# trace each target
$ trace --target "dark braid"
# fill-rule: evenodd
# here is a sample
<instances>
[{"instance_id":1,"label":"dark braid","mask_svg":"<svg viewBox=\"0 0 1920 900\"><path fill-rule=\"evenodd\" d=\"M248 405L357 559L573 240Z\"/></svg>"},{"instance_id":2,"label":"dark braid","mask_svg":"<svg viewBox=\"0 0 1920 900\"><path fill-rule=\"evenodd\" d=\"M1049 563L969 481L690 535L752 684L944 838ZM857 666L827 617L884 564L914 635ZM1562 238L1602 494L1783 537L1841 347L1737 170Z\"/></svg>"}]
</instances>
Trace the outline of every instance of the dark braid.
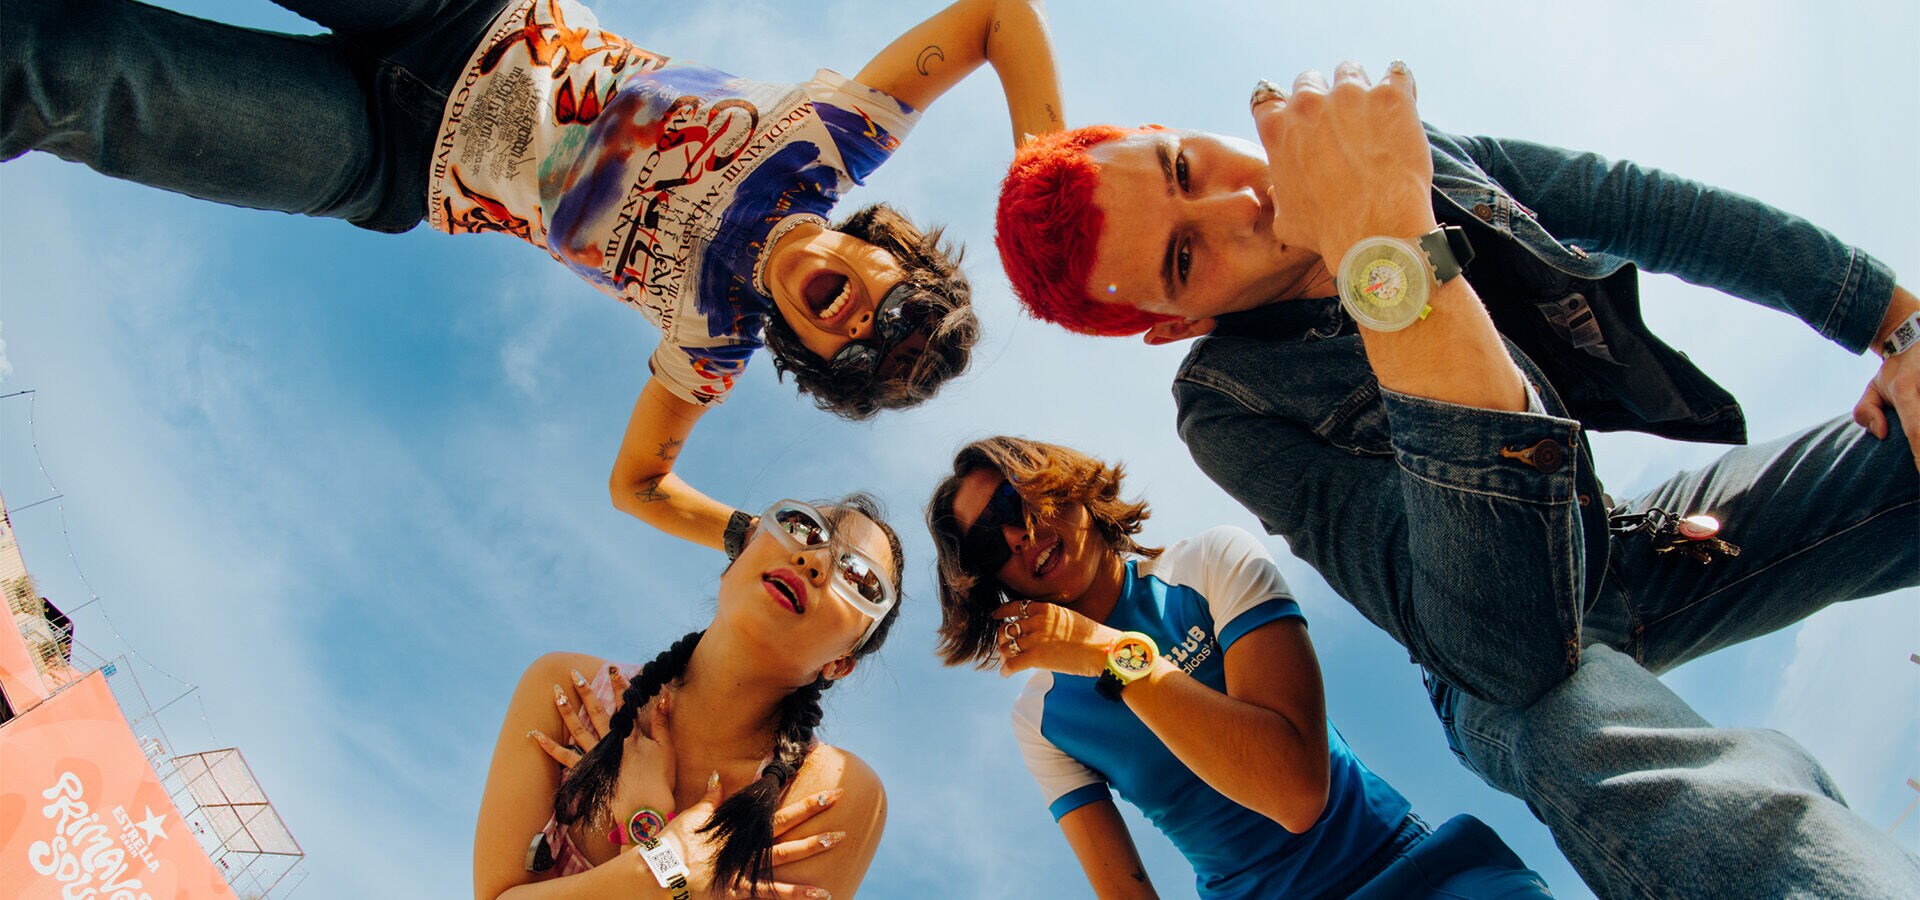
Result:
<instances>
[{"instance_id":1,"label":"dark braid","mask_svg":"<svg viewBox=\"0 0 1920 900\"><path fill-rule=\"evenodd\" d=\"M610 719L608 731L590 751L567 772L555 796L553 813L560 824L569 825L584 818L599 819L611 800L619 776L624 740L631 735L639 710L665 686L682 675L704 631L697 631L685 635L643 667L622 695L617 709Z\"/></svg>"},{"instance_id":2,"label":"dark braid","mask_svg":"<svg viewBox=\"0 0 1920 900\"><path fill-rule=\"evenodd\" d=\"M728 886L743 880L749 884L771 880L769 860L773 837L773 816L789 783L802 765L814 741L814 732L823 717L819 697L834 682L822 677L792 693L779 704L773 756L756 781L724 800L702 832L710 832L723 843L715 859L713 885Z\"/></svg>"}]
</instances>

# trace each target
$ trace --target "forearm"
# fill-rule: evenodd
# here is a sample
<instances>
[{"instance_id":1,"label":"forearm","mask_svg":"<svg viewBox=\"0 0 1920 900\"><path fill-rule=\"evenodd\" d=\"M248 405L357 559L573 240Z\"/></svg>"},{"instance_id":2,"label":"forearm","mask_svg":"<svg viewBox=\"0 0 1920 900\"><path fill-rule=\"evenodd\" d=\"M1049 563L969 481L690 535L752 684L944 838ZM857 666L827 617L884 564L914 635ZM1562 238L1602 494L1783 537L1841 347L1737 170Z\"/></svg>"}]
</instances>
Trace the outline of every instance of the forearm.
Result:
<instances>
[{"instance_id":1,"label":"forearm","mask_svg":"<svg viewBox=\"0 0 1920 900\"><path fill-rule=\"evenodd\" d=\"M1884 356L1881 346L1891 336L1892 332L1916 312L1920 312L1920 299L1906 289L1896 285L1886 311L1871 341L1870 348L1875 354Z\"/></svg>"},{"instance_id":2,"label":"forearm","mask_svg":"<svg viewBox=\"0 0 1920 900\"><path fill-rule=\"evenodd\" d=\"M997 0L986 42L985 55L1002 84L1012 125L1012 135L1016 147L1022 145L1028 135L1039 135L1061 130L1064 126L1064 111L1058 74L1043 5L1039 0Z\"/></svg>"},{"instance_id":3,"label":"forearm","mask_svg":"<svg viewBox=\"0 0 1920 900\"><path fill-rule=\"evenodd\" d=\"M1632 261L1645 271L1667 273L1794 316L1855 354L1865 349L1876 325L1882 321L1894 286L1892 272L1882 263L1811 222L1753 198L1639 164L1522 141L1475 137L1458 140L1476 162L1519 202L1533 211L1540 225L1555 238ZM1524 219L1515 222L1516 231L1530 226Z\"/></svg>"},{"instance_id":4,"label":"forearm","mask_svg":"<svg viewBox=\"0 0 1920 900\"><path fill-rule=\"evenodd\" d=\"M1326 802L1328 762L1324 719L1297 723L1279 712L1229 696L1196 681L1163 657L1147 676L1123 689L1122 699L1184 765L1214 789L1239 804L1267 816L1294 833L1304 832L1316 822Z\"/></svg>"},{"instance_id":5,"label":"forearm","mask_svg":"<svg viewBox=\"0 0 1920 900\"><path fill-rule=\"evenodd\" d=\"M633 859L631 851L611 861L579 874L518 885L496 895L499 900L632 900L636 898L670 900L672 892L659 886L642 864Z\"/></svg>"},{"instance_id":6,"label":"forearm","mask_svg":"<svg viewBox=\"0 0 1920 900\"><path fill-rule=\"evenodd\" d=\"M734 509L703 494L670 471L624 478L617 476L610 486L610 496L615 507L672 536L714 549L724 550L724 530Z\"/></svg>"},{"instance_id":7,"label":"forearm","mask_svg":"<svg viewBox=\"0 0 1920 900\"><path fill-rule=\"evenodd\" d=\"M1384 332L1362 327L1360 331L1370 365L1381 388L1458 405L1517 412L1527 408L1525 384L1479 298L1464 278L1456 278L1437 288L1429 301L1433 311L1423 320L1399 331Z\"/></svg>"},{"instance_id":8,"label":"forearm","mask_svg":"<svg viewBox=\"0 0 1920 900\"><path fill-rule=\"evenodd\" d=\"M1086 804L1060 817L1059 826L1095 893L1102 900L1154 900L1158 897L1124 821L1112 799L1106 799Z\"/></svg>"},{"instance_id":9,"label":"forearm","mask_svg":"<svg viewBox=\"0 0 1920 900\"><path fill-rule=\"evenodd\" d=\"M610 499L615 507L672 536L717 549L724 549L724 530L734 510L696 490L673 472L673 465L683 451L695 425L706 410L676 397L659 379L650 379L637 398L610 474L609 485Z\"/></svg>"}]
</instances>

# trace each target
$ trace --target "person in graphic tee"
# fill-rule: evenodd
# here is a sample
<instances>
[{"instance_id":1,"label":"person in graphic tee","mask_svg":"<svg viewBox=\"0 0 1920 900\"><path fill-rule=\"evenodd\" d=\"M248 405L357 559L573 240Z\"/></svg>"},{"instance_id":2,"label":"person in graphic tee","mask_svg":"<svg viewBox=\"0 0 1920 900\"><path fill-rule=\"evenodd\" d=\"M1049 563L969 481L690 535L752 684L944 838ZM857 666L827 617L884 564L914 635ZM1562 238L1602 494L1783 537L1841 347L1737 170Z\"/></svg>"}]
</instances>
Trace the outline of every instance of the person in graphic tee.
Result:
<instances>
[{"instance_id":1,"label":"person in graphic tee","mask_svg":"<svg viewBox=\"0 0 1920 900\"><path fill-rule=\"evenodd\" d=\"M376 231L403 232L423 221L450 234L501 232L537 246L597 288L639 311L662 332L609 482L614 505L656 527L693 542L736 550L752 519L684 483L672 468L696 422L733 389L749 360L762 346L818 407L852 419L921 403L966 366L977 331L968 285L951 248L886 205L869 206L833 225L826 218L838 200L892 156L926 107L985 62L1001 77L1015 139L1057 131L1062 121L1057 75L1040 0L958 0L893 40L850 79L824 69L802 84L763 83L669 56L600 29L590 8L575 0L282 0L281 4L331 30L320 38L279 34L210 22L127 0L58 3L0 0L9 33L0 48L0 160L40 149L124 179L233 205L339 218Z\"/></svg>"}]
</instances>

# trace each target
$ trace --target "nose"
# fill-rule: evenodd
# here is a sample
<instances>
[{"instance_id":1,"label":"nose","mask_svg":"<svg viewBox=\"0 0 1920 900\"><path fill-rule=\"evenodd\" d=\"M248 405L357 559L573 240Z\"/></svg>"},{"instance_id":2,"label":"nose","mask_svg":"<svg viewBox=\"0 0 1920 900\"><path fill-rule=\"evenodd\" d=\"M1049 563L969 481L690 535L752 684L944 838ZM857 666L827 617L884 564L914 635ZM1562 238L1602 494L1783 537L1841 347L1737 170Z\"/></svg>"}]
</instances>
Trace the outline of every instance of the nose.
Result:
<instances>
[{"instance_id":1,"label":"nose","mask_svg":"<svg viewBox=\"0 0 1920 900\"><path fill-rule=\"evenodd\" d=\"M1022 544L1028 538L1028 533L1023 523L1006 523L1001 526L1004 541L1009 549L1017 554Z\"/></svg>"},{"instance_id":2,"label":"nose","mask_svg":"<svg viewBox=\"0 0 1920 900\"><path fill-rule=\"evenodd\" d=\"M851 320L848 335L852 340L863 340L871 336L873 330L874 314L870 309L862 312Z\"/></svg>"},{"instance_id":3,"label":"nose","mask_svg":"<svg viewBox=\"0 0 1920 900\"><path fill-rule=\"evenodd\" d=\"M824 583L825 570L820 561L820 551L828 550L826 546L805 550L795 551L791 559L792 565L801 572L808 581L816 585Z\"/></svg>"},{"instance_id":4,"label":"nose","mask_svg":"<svg viewBox=\"0 0 1920 900\"><path fill-rule=\"evenodd\" d=\"M1249 237L1257 233L1262 214L1261 197L1251 185L1231 189L1222 189L1192 198L1190 213L1198 220L1230 237Z\"/></svg>"}]
</instances>

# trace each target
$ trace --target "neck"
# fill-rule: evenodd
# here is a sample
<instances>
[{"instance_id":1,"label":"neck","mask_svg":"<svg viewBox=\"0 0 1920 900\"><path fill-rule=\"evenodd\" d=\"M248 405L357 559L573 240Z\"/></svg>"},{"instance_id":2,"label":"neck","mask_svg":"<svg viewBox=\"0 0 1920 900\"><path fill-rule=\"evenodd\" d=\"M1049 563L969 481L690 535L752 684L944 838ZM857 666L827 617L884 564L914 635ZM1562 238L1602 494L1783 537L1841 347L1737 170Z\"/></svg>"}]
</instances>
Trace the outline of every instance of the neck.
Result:
<instances>
[{"instance_id":1,"label":"neck","mask_svg":"<svg viewBox=\"0 0 1920 900\"><path fill-rule=\"evenodd\" d=\"M1111 615L1121 594L1125 576L1125 561L1118 552L1110 552L1105 558L1089 587L1083 594L1066 605L1082 615L1103 624Z\"/></svg>"},{"instance_id":2,"label":"neck","mask_svg":"<svg viewBox=\"0 0 1920 900\"><path fill-rule=\"evenodd\" d=\"M695 649L675 693L673 726L675 742L684 747L702 747L704 755L757 760L771 747L778 705L810 678L797 682L791 673L776 673L753 663L766 654L743 644L721 629L711 627Z\"/></svg>"},{"instance_id":3,"label":"neck","mask_svg":"<svg viewBox=\"0 0 1920 900\"><path fill-rule=\"evenodd\" d=\"M825 220L816 215L805 213L797 213L776 224L769 233L767 244L763 246L757 268L759 285L764 294L771 297L777 285L781 285L797 263L797 258L791 251L801 247L827 228Z\"/></svg>"}]
</instances>

